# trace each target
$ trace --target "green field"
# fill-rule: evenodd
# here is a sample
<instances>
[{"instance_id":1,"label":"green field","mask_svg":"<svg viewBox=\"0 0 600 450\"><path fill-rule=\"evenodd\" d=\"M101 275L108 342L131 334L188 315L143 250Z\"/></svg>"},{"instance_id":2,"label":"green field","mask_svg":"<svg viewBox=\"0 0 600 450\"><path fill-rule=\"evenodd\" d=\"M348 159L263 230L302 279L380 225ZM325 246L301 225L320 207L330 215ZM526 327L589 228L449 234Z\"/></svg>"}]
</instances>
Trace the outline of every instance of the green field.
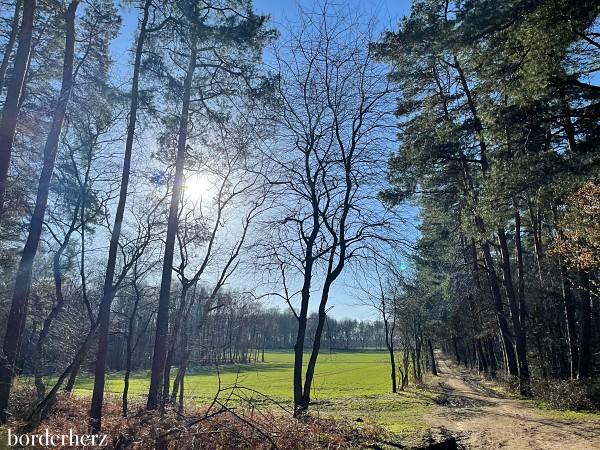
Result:
<instances>
[{"instance_id":1,"label":"green field","mask_svg":"<svg viewBox=\"0 0 600 450\"><path fill-rule=\"evenodd\" d=\"M412 389L398 395L390 395L389 361L387 353L380 351L360 352L350 352L324 353L319 356L313 387L312 399L314 403L311 411L317 414L340 417L380 424L395 432L408 433L424 428L423 415L434 406L435 393L422 389ZM210 403L218 389L220 377L221 387L236 385L256 390L290 407L292 395L293 354L289 352L266 352L264 363L220 366L193 370L185 379L186 398L192 398L199 403ZM149 383L148 373L136 373L131 379L129 391L132 397L146 395ZM119 397L123 388L123 373L112 373L107 377L106 392ZM88 396L93 386L93 378L81 377L76 385L76 392Z\"/></svg>"}]
</instances>

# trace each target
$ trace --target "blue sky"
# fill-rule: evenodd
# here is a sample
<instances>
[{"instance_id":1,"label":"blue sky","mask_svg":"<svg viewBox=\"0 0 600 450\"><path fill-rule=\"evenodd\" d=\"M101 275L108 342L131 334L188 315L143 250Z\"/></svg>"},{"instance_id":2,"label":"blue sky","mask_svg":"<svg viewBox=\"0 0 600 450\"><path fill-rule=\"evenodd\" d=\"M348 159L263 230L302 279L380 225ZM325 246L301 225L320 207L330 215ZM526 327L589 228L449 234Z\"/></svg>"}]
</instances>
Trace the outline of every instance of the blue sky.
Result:
<instances>
[{"instance_id":1,"label":"blue sky","mask_svg":"<svg viewBox=\"0 0 600 450\"><path fill-rule=\"evenodd\" d=\"M411 0L337 0L329 3L340 5L348 5L353 9L355 8L368 14L375 16L379 19L381 30L396 28L401 18L409 13ZM123 7L121 12L123 21L120 35L112 43L111 50L115 60L115 76L122 78L125 83L128 79L130 52L138 22L138 9L131 7ZM314 0L253 0L254 9L257 13L270 15L272 25L277 28L289 21L294 22L298 15L299 8L310 10L321 3Z\"/></svg>"},{"instance_id":2,"label":"blue sky","mask_svg":"<svg viewBox=\"0 0 600 450\"><path fill-rule=\"evenodd\" d=\"M348 6L353 11L358 11L376 19L378 23L377 33L387 30L396 29L402 17L409 14L411 0L334 0L329 2L334 6ZM131 7L124 7L121 11L123 21L120 34L111 45L111 50L114 60L113 74L116 81L126 86L130 81L131 75L131 51L138 23L139 10ZM376 319L377 315L373 309L360 303L355 296L357 292L350 287L345 277L341 277L333 288L330 300L331 314L338 318ZM312 0L254 0L254 9L257 13L270 15L272 26L279 29L284 29L286 23L295 23L300 9L311 10L322 3ZM286 305L277 305L283 307Z\"/></svg>"}]
</instances>

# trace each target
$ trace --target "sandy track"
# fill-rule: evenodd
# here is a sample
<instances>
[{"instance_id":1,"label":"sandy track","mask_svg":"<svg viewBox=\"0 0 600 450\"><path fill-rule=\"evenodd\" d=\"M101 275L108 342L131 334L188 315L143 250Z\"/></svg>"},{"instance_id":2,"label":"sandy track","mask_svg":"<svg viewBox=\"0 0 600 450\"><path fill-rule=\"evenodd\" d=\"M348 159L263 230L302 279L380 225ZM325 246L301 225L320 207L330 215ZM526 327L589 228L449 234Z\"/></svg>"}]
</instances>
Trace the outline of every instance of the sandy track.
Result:
<instances>
[{"instance_id":1,"label":"sandy track","mask_svg":"<svg viewBox=\"0 0 600 450\"><path fill-rule=\"evenodd\" d=\"M445 428L457 437L460 443L470 449L541 450L583 450L600 449L600 421L592 420L560 420L543 417L521 400L500 397L488 392L473 379L473 375L466 370L442 360L440 364L440 372L439 383L446 396L443 404L426 418L432 428Z\"/></svg>"}]
</instances>

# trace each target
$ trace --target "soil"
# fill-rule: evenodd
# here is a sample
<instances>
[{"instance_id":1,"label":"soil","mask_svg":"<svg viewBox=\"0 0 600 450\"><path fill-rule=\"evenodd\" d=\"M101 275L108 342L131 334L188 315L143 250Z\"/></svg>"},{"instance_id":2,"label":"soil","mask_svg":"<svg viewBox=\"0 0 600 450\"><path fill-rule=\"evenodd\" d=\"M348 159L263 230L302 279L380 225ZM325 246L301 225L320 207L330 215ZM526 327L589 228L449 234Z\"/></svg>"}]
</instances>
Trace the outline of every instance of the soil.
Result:
<instances>
[{"instance_id":1,"label":"soil","mask_svg":"<svg viewBox=\"0 0 600 450\"><path fill-rule=\"evenodd\" d=\"M439 385L443 393L440 405L433 413L427 416L427 420L433 431L440 430L445 434L451 433L462 448L473 449L534 450L583 450L600 449L600 420L591 419L569 420L544 417L543 411L538 411L525 400L504 397L489 391L479 383L476 377L468 370L442 359L439 363Z\"/></svg>"}]
</instances>

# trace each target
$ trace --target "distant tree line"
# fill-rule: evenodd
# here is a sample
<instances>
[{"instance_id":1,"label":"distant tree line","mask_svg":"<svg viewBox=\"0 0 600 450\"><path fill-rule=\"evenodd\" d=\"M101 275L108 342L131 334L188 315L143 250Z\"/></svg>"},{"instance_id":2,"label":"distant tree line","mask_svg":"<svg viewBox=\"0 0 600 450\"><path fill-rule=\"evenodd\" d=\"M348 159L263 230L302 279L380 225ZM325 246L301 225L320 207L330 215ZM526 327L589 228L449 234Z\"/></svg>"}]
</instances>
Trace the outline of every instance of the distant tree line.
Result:
<instances>
[{"instance_id":1,"label":"distant tree line","mask_svg":"<svg viewBox=\"0 0 600 450\"><path fill-rule=\"evenodd\" d=\"M275 308L267 308L261 301L235 291L224 291L218 295L215 307L206 318L202 317L201 299L188 313L187 329L181 331L185 337L173 356L172 363L178 371L183 363L192 368L218 363L223 364L265 362L265 350L292 350L296 342L297 323L292 313ZM154 326L152 320L154 312L148 299L134 313L132 306L136 302L131 298L136 295L132 290L124 289L115 299L115 324L109 337L110 354L107 363L108 370L130 372L150 369L151 363ZM325 351L380 350L384 349L384 333L381 321L338 319L328 316L325 324L323 347ZM55 373L69 361L63 344L78 334L79 320L85 317L85 311L70 307L56 322L56 332L52 336L45 348L44 372L39 375L49 375ZM34 318L32 327L26 335L22 355L18 362L19 372L29 375L35 374L37 365L35 348L37 335L41 322ZM318 323L318 316L314 313L308 316L307 330L314 330ZM80 369L85 373L93 371L92 361L87 357ZM208 296L206 289L199 288L189 296ZM307 339L304 349L309 350L313 343ZM129 324L135 313L134 327L130 329ZM133 344L128 346L130 338Z\"/></svg>"}]
</instances>

